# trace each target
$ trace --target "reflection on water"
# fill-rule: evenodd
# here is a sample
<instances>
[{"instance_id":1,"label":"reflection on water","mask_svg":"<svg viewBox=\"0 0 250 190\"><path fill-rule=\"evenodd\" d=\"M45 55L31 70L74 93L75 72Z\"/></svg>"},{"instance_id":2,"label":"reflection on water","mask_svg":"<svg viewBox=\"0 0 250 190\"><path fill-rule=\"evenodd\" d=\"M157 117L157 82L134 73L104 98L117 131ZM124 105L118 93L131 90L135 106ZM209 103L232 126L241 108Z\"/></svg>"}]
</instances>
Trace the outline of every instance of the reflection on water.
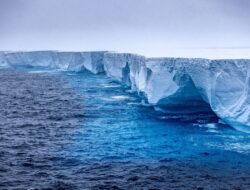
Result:
<instances>
[{"instance_id":1,"label":"reflection on water","mask_svg":"<svg viewBox=\"0 0 250 190\"><path fill-rule=\"evenodd\" d=\"M149 189L166 189L170 188L185 189L209 188L215 190L219 186L229 189L238 188L250 188L250 135L238 132L227 126L215 123L217 119L212 112L208 115L196 114L196 115L164 113L159 109L144 105L140 98L105 76L86 73L32 71L0 70L0 77L0 122L0 189L25 189L29 188L48 189Z\"/></svg>"}]
</instances>

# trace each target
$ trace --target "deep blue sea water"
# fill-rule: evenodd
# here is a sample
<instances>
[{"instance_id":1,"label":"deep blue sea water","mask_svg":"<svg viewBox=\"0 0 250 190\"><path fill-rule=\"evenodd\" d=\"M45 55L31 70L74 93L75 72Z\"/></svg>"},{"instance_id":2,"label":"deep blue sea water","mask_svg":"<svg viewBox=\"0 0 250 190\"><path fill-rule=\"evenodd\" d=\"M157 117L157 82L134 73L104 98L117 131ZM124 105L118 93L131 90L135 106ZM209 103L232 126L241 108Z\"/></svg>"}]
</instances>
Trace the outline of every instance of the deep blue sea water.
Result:
<instances>
[{"instance_id":1,"label":"deep blue sea water","mask_svg":"<svg viewBox=\"0 0 250 190\"><path fill-rule=\"evenodd\" d=\"M144 103L138 95L109 78L103 75L96 75L86 72L78 73L70 72L37 70L33 68L27 69L0 69L0 185L0 189L250 189L250 135L239 132L228 126L214 123L219 119L212 113L197 113L189 114L163 113L159 108L155 108Z\"/></svg>"}]
</instances>

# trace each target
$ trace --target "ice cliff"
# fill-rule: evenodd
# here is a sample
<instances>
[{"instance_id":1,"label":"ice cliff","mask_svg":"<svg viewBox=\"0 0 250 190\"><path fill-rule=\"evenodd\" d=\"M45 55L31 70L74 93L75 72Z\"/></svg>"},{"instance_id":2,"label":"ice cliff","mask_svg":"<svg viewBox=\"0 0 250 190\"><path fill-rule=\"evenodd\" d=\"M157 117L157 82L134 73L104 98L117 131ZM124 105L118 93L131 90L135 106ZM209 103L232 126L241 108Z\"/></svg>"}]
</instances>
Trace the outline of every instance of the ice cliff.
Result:
<instances>
[{"instance_id":1,"label":"ice cliff","mask_svg":"<svg viewBox=\"0 0 250 190\"><path fill-rule=\"evenodd\" d=\"M104 73L116 80L131 88L131 89L146 98L149 104L160 106L164 109L169 109L173 108L180 111L203 110L210 107L222 121L241 131L250 132L250 60L219 60L197 59L173 58L148 58L138 55L126 53L96 52L68 52L46 51L38 51L36 52L0 52L0 66L4 67L8 66L15 67L21 66L36 67L44 67L48 68L75 71L87 70L95 74Z\"/></svg>"},{"instance_id":2,"label":"ice cliff","mask_svg":"<svg viewBox=\"0 0 250 190\"><path fill-rule=\"evenodd\" d=\"M59 69L66 70L79 71L84 68L96 74L103 71L103 66L102 62L103 56L105 52L67 52L47 51L36 51L32 52L0 52L0 66L24 67L45 67L53 69Z\"/></svg>"}]
</instances>

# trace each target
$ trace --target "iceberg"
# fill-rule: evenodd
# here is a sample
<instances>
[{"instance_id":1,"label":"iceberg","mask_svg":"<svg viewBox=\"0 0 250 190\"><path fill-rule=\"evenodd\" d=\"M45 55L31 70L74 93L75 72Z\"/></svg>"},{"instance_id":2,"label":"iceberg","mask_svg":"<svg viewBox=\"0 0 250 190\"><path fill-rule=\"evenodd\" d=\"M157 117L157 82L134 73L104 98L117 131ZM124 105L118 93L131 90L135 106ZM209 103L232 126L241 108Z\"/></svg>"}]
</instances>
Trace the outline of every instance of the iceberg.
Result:
<instances>
[{"instance_id":1,"label":"iceberg","mask_svg":"<svg viewBox=\"0 0 250 190\"><path fill-rule=\"evenodd\" d=\"M103 73L104 71L104 67L103 63L104 53L106 52L102 51L104 52L83 52L79 53L79 57L78 61L72 61L68 66L68 70L74 71L78 71L87 70L95 74Z\"/></svg>"},{"instance_id":2,"label":"iceberg","mask_svg":"<svg viewBox=\"0 0 250 190\"><path fill-rule=\"evenodd\" d=\"M149 58L139 55L127 53L119 53L103 51L101 52L69 52L47 51L35 51L33 52L0 52L0 67L18 67L22 66L31 67L43 67L47 68L74 71L78 71L87 70L95 74L105 73L108 76L130 88L146 99L148 103L154 106L158 106L162 109L169 109L173 108L180 111L195 111L199 110L204 111L210 109L221 119L221 122L228 124L241 131L250 132L250 60L243 59L235 60L220 60L176 58Z\"/></svg>"},{"instance_id":3,"label":"iceberg","mask_svg":"<svg viewBox=\"0 0 250 190\"><path fill-rule=\"evenodd\" d=\"M0 52L0 67L8 67L9 65L7 61L6 62L5 53L4 52Z\"/></svg>"},{"instance_id":4,"label":"iceberg","mask_svg":"<svg viewBox=\"0 0 250 190\"><path fill-rule=\"evenodd\" d=\"M205 101L208 102L211 108L224 122L241 131L250 132L250 76L250 60L213 60L204 62L198 66L191 64L188 70L197 88Z\"/></svg>"},{"instance_id":5,"label":"iceberg","mask_svg":"<svg viewBox=\"0 0 250 190\"><path fill-rule=\"evenodd\" d=\"M125 53L106 53L104 56L103 62L104 66L104 70L107 75L124 84L131 87L134 91L136 87L137 78L139 73L140 68L145 64L146 57L142 56L133 54Z\"/></svg>"},{"instance_id":6,"label":"iceberg","mask_svg":"<svg viewBox=\"0 0 250 190\"><path fill-rule=\"evenodd\" d=\"M82 58L80 53L74 52L67 52L47 51L35 51L33 52L10 52L4 53L5 57L5 61L7 62L9 66L16 67L24 67L22 66L29 67L44 67L54 69L58 69L67 70L70 63L71 64L76 63L80 63L82 62Z\"/></svg>"},{"instance_id":7,"label":"iceberg","mask_svg":"<svg viewBox=\"0 0 250 190\"><path fill-rule=\"evenodd\" d=\"M104 69L107 75L124 84L131 87L131 89L143 94L146 96L148 103L164 107L173 108L188 109L191 111L196 111L200 110L207 111L210 109L224 122L244 132L250 132L250 78L250 60L219 60L197 59L171 58L148 58L134 54L108 53L104 57Z\"/></svg>"}]
</instances>

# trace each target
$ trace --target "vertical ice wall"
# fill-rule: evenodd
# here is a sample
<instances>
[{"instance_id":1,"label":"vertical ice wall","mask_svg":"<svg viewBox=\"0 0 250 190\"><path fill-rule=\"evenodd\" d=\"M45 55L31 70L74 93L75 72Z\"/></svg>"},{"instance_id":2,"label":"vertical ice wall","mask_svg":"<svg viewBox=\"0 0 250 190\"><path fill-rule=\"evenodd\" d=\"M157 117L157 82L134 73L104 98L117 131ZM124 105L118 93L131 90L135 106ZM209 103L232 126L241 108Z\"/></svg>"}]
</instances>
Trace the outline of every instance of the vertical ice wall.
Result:
<instances>
[{"instance_id":1,"label":"vertical ice wall","mask_svg":"<svg viewBox=\"0 0 250 190\"><path fill-rule=\"evenodd\" d=\"M246 131L250 132L250 76L250 60L213 60L203 63L197 66L196 64L191 64L188 70L197 88L202 96L210 105L212 109L223 121L240 130Z\"/></svg>"},{"instance_id":2,"label":"vertical ice wall","mask_svg":"<svg viewBox=\"0 0 250 190\"><path fill-rule=\"evenodd\" d=\"M33 52L0 52L0 61L1 65L7 65L15 67L20 66L26 66L24 67L31 66L29 67L35 66L51 68L56 69L71 70L75 71L79 70L86 69L96 74L104 71L103 66L103 56L105 52L69 52L47 51L35 51Z\"/></svg>"},{"instance_id":3,"label":"vertical ice wall","mask_svg":"<svg viewBox=\"0 0 250 190\"><path fill-rule=\"evenodd\" d=\"M85 69L95 74L96 74L104 72L103 64L103 60L104 54L106 52L81 52L79 56L82 58L77 62L71 62L68 67L68 70L75 71L80 71Z\"/></svg>"},{"instance_id":4,"label":"vertical ice wall","mask_svg":"<svg viewBox=\"0 0 250 190\"><path fill-rule=\"evenodd\" d=\"M114 78L114 79L123 83L128 86L131 86L132 89L136 89L137 84L137 80L140 70L143 65L145 65L145 59L147 59L143 56L133 54L125 53L106 53L104 56L103 62L104 66L104 70L107 75Z\"/></svg>"},{"instance_id":5,"label":"vertical ice wall","mask_svg":"<svg viewBox=\"0 0 250 190\"><path fill-rule=\"evenodd\" d=\"M147 58L143 56L133 54L125 53L97 52L68 52L46 51L38 51L34 52L0 52L0 66L36 66L55 69L59 69L75 71L88 70L95 74L104 72L109 76L145 96L150 104L158 105L164 108L168 107L179 108L188 111L188 107L192 106L192 110L197 109L197 110L209 107L225 122L238 129L244 131L250 131L250 60L219 60L197 59L167 58Z\"/></svg>"},{"instance_id":6,"label":"vertical ice wall","mask_svg":"<svg viewBox=\"0 0 250 190\"><path fill-rule=\"evenodd\" d=\"M191 62L196 62L196 65L206 60L200 59L191 59L169 58L150 58L152 59L147 59L146 63L147 71L150 75L150 77L148 76L148 80L143 90L147 96L150 103L174 106L174 105L191 106L199 106L204 103L193 82L189 74L187 73L186 68Z\"/></svg>"},{"instance_id":7,"label":"vertical ice wall","mask_svg":"<svg viewBox=\"0 0 250 190\"><path fill-rule=\"evenodd\" d=\"M12 66L33 66L50 67L54 67L55 64L57 64L56 59L55 61L56 57L54 54L54 52L46 51L38 51L34 52L9 52L5 53L5 58L9 65Z\"/></svg>"},{"instance_id":8,"label":"vertical ice wall","mask_svg":"<svg viewBox=\"0 0 250 190\"><path fill-rule=\"evenodd\" d=\"M135 89L139 92L144 94L147 98L148 102L154 105L159 105L163 107L179 107L186 110L192 106L192 110L203 110L208 109L208 106L226 123L242 131L250 132L250 78L250 60L219 60L197 59L167 58L152 58L148 59L137 55L129 54L106 54L104 60L104 68L108 76L112 77L117 80Z\"/></svg>"},{"instance_id":9,"label":"vertical ice wall","mask_svg":"<svg viewBox=\"0 0 250 190\"><path fill-rule=\"evenodd\" d=\"M5 56L5 52L0 52L0 67L5 67L9 66L7 61L6 60Z\"/></svg>"}]
</instances>

